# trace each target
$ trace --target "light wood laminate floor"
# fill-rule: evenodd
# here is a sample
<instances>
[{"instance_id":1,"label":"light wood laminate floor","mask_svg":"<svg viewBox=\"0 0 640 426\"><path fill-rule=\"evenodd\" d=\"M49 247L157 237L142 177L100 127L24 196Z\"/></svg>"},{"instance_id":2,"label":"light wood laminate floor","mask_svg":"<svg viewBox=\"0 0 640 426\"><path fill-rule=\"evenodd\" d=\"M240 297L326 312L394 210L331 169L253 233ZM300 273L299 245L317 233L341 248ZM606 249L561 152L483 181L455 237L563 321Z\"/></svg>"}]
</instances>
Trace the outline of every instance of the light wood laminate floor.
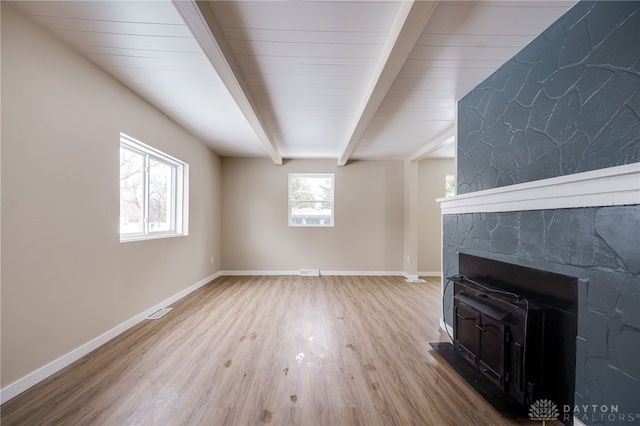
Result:
<instances>
[{"instance_id":1,"label":"light wood laminate floor","mask_svg":"<svg viewBox=\"0 0 640 426\"><path fill-rule=\"evenodd\" d=\"M500 417L434 353L428 342L448 339L438 326L441 310L439 279L430 279L425 283L409 283L400 277L221 277L173 305L174 310L158 320L146 320L2 406L2 425L297 425L512 425L520 422Z\"/></svg>"}]
</instances>

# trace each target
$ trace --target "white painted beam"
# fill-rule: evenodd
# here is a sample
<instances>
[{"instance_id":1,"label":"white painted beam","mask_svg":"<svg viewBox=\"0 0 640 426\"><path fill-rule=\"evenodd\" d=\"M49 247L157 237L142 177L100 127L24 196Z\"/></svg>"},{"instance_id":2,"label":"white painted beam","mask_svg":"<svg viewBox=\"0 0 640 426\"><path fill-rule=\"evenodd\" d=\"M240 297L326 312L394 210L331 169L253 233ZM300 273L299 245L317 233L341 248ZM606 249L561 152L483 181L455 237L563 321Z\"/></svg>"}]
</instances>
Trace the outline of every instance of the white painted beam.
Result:
<instances>
[{"instance_id":1,"label":"white painted beam","mask_svg":"<svg viewBox=\"0 0 640 426\"><path fill-rule=\"evenodd\" d=\"M214 14L209 4L205 2L199 2L192 0L172 0L173 4L182 16L185 23L189 28L228 90L266 150L268 154L276 165L283 165L283 159L274 140L269 133L264 121L251 97L246 83L235 61Z\"/></svg>"},{"instance_id":2,"label":"white painted beam","mask_svg":"<svg viewBox=\"0 0 640 426\"><path fill-rule=\"evenodd\" d=\"M338 166L345 166L370 123L380 105L411 52L437 5L437 1L414 0L402 2L386 43L367 91L361 108L352 126L349 137L338 158Z\"/></svg>"},{"instance_id":3,"label":"white painted beam","mask_svg":"<svg viewBox=\"0 0 640 426\"><path fill-rule=\"evenodd\" d=\"M417 161L430 154L437 151L442 148L449 145L455 141L455 127L453 124L446 129L431 140L425 145L413 154L406 159L412 161Z\"/></svg>"}]
</instances>

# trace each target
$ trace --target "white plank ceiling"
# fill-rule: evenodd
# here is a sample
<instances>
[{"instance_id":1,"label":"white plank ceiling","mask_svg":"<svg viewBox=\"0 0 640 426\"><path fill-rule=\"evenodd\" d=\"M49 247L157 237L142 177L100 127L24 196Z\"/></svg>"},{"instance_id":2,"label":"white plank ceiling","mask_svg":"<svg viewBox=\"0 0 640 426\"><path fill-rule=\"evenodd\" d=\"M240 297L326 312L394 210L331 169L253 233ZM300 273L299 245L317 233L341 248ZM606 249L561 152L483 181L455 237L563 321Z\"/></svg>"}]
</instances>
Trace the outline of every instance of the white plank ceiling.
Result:
<instances>
[{"instance_id":1,"label":"white plank ceiling","mask_svg":"<svg viewBox=\"0 0 640 426\"><path fill-rule=\"evenodd\" d=\"M10 3L56 35L206 143L221 156L270 157L276 165L293 158L333 158L342 166L350 160L411 159L454 156L455 142L455 108L456 102L562 15L576 1L366 1L146 1L54 1L18 1Z\"/></svg>"}]
</instances>

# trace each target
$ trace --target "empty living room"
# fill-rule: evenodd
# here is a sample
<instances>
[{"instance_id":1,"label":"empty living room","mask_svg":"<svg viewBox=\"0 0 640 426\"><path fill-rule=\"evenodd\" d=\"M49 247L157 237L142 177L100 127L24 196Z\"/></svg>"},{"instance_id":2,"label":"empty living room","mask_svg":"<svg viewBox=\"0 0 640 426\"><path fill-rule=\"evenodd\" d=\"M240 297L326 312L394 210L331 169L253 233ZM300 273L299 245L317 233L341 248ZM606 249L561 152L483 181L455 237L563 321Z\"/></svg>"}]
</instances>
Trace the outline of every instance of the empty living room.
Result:
<instances>
[{"instance_id":1,"label":"empty living room","mask_svg":"<svg viewBox=\"0 0 640 426\"><path fill-rule=\"evenodd\" d=\"M0 423L4 425L521 425L640 425L640 99L640 1L417 0L307 1L238 0L68 1L1 1L0 278Z\"/></svg>"}]
</instances>

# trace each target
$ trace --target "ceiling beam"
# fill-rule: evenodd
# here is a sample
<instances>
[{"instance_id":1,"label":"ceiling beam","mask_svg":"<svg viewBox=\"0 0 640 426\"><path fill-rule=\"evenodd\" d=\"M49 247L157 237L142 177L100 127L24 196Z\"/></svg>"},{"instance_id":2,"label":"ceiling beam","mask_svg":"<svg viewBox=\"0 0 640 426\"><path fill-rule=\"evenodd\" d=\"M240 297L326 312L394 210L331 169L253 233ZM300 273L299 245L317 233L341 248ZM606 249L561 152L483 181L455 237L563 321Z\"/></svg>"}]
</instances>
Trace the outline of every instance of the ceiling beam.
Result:
<instances>
[{"instance_id":1,"label":"ceiling beam","mask_svg":"<svg viewBox=\"0 0 640 426\"><path fill-rule=\"evenodd\" d=\"M443 131L437 135L426 144L414 153L407 158L408 161L417 161L430 154L437 151L442 148L447 146L454 142L456 133L454 124L452 124Z\"/></svg>"},{"instance_id":2,"label":"ceiling beam","mask_svg":"<svg viewBox=\"0 0 640 426\"><path fill-rule=\"evenodd\" d=\"M338 158L338 166L345 166L365 132L380 105L411 52L437 5L437 1L414 0L401 2L400 8L391 29L389 37L385 45L366 93L364 102L352 127L349 138L345 144Z\"/></svg>"},{"instance_id":3,"label":"ceiling beam","mask_svg":"<svg viewBox=\"0 0 640 426\"><path fill-rule=\"evenodd\" d=\"M185 23L190 29L194 37L201 47L217 73L261 142L273 162L277 165L283 165L283 159L274 140L270 134L258 109L250 94L248 87L235 61L232 53L225 39L215 16L208 2L189 0L172 0L173 4L182 16Z\"/></svg>"}]
</instances>

